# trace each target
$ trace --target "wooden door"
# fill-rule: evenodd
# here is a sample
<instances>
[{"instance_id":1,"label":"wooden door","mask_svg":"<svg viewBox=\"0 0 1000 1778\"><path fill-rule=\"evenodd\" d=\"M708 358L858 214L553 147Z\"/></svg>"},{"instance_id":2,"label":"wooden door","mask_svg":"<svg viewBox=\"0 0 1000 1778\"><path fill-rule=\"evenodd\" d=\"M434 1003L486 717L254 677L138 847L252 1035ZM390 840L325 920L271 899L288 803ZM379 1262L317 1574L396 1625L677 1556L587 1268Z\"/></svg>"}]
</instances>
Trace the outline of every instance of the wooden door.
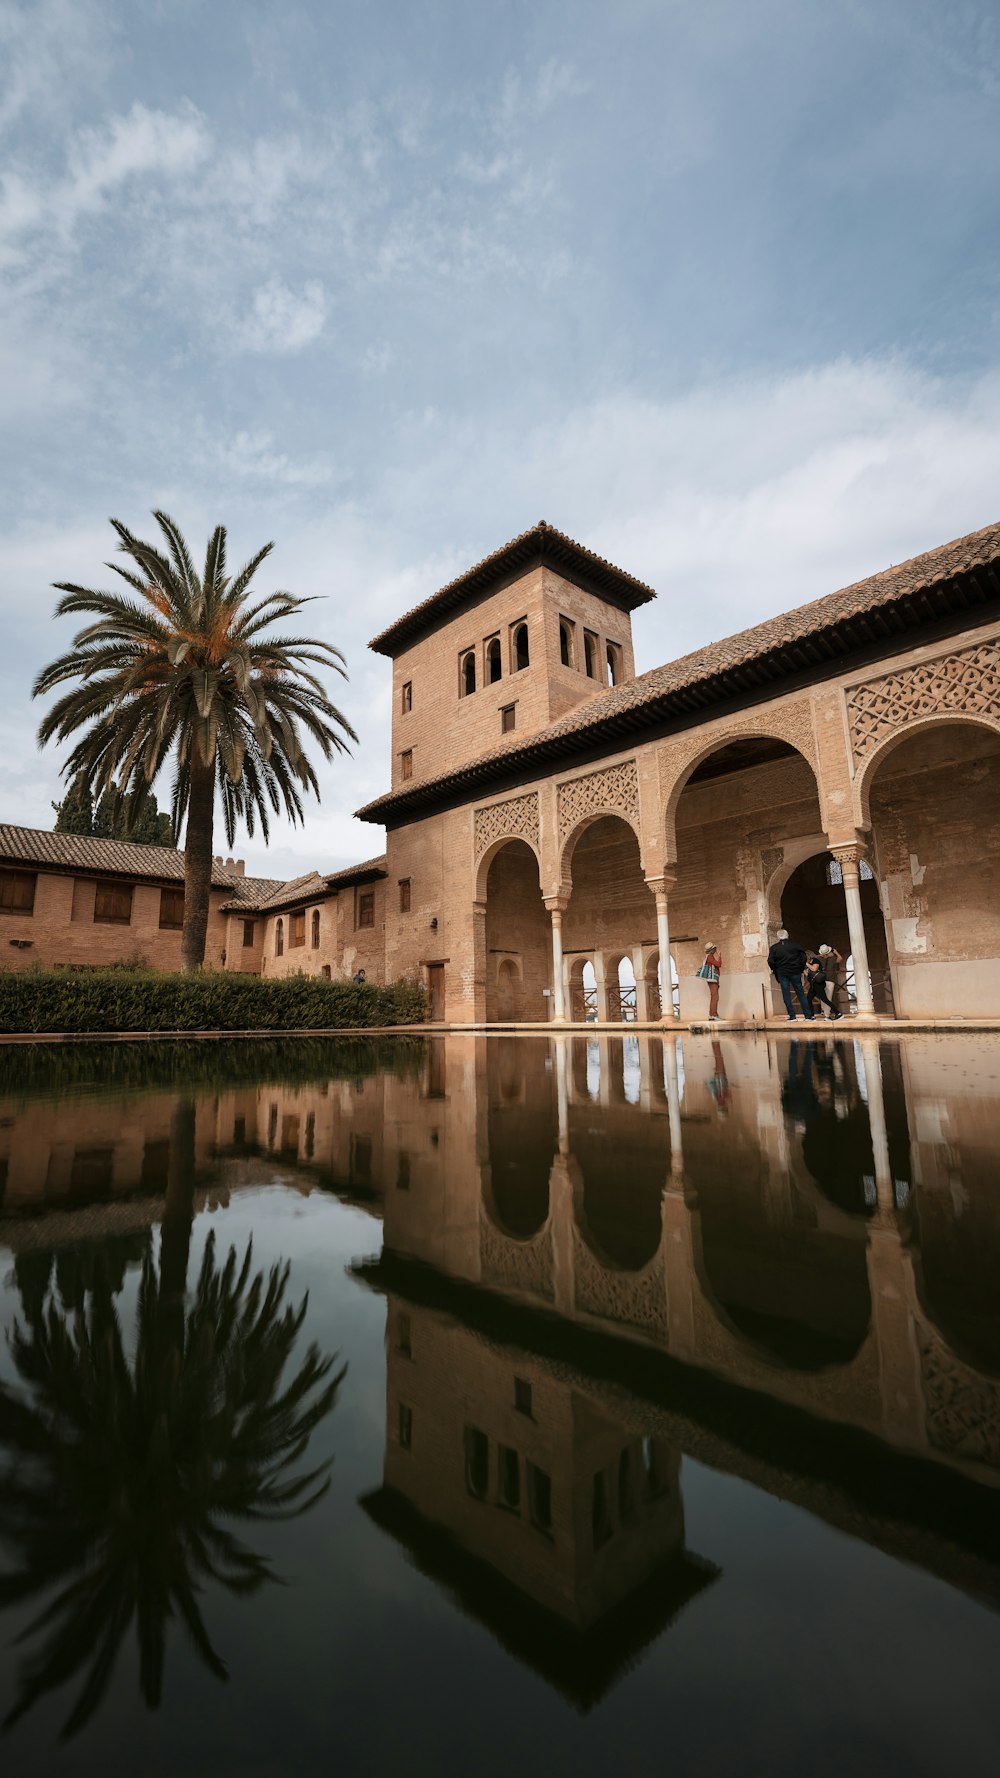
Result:
<instances>
[{"instance_id":1,"label":"wooden door","mask_svg":"<svg viewBox=\"0 0 1000 1778\"><path fill-rule=\"evenodd\" d=\"M444 966L441 962L427 965L429 1008L429 1019L433 1022L442 1022L445 1015L445 997Z\"/></svg>"}]
</instances>

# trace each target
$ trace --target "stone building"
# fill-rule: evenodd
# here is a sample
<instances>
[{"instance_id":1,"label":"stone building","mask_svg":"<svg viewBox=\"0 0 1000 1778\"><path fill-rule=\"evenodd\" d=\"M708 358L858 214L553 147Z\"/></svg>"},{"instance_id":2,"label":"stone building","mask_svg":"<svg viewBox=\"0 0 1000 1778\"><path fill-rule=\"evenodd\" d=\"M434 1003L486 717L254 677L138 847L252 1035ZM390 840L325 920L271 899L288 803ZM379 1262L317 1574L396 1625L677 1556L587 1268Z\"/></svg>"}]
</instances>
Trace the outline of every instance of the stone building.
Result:
<instances>
[{"instance_id":1,"label":"stone building","mask_svg":"<svg viewBox=\"0 0 1000 1778\"><path fill-rule=\"evenodd\" d=\"M708 995L695 973L710 939L723 949L722 1017L758 1018L774 1011L766 951L781 924L807 947L829 942L847 960L856 1011L929 1018L994 1015L1000 1005L1000 612L1000 525L995 525L639 676L635 675L631 615L654 597L652 588L541 522L400 617L370 644L393 662L391 790L358 813L387 831L386 853L343 872L310 874L289 884L245 877L231 861L216 860L207 964L232 970L423 980L432 1018L457 1024L579 1017L585 985L598 1019L619 1019L625 982L639 1019L661 1017L669 964L682 1015L704 1016ZM0 964L104 961L137 949L156 966L177 967L182 859L166 850L0 827Z\"/></svg>"},{"instance_id":2,"label":"stone building","mask_svg":"<svg viewBox=\"0 0 1000 1778\"><path fill-rule=\"evenodd\" d=\"M771 1011L765 954L780 923L809 946L828 941L853 962L857 1009L920 1016L993 1014L1000 1005L1000 904L993 885L1000 844L1000 524L636 677L631 640L632 613L655 596L650 588L543 523L524 533L396 621L370 644L393 661L392 789L358 814L387 828L386 975L422 974L434 1015L454 1022L567 1016L587 965L593 967L598 1013L612 1016L623 963L636 980L639 1016L660 1014L660 960L673 955L683 1013L705 1013L708 999L694 973L709 939L724 951L721 1014L747 1018Z\"/></svg>"}]
</instances>

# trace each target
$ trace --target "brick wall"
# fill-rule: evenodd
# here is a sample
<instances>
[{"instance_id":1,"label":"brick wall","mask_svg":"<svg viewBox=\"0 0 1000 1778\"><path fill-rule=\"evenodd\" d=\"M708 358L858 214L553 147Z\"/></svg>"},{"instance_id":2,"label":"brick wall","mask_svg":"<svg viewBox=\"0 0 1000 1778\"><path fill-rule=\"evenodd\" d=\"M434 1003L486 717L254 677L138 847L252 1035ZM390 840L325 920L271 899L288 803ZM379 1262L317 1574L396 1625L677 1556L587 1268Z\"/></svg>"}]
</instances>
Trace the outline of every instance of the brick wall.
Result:
<instances>
[{"instance_id":1,"label":"brick wall","mask_svg":"<svg viewBox=\"0 0 1000 1778\"><path fill-rule=\"evenodd\" d=\"M139 882L134 884L130 919L127 924L94 921L95 883L113 880L37 871L34 908L31 915L0 913L0 969L18 969L35 964L47 968L69 964L100 966L138 957L156 969L177 970L181 967L181 930L159 928L161 886ZM222 955L228 945L228 919L220 910L232 890L212 890L205 957L206 968L222 968Z\"/></svg>"}]
</instances>

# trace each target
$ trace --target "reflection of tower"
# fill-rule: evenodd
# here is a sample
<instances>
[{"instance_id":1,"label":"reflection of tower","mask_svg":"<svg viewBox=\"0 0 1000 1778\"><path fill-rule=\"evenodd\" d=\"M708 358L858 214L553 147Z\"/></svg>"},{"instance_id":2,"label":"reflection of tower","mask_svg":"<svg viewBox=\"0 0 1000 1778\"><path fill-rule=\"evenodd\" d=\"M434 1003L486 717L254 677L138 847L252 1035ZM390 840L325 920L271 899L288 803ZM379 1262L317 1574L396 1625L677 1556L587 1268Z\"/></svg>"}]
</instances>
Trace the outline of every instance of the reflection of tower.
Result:
<instances>
[{"instance_id":1,"label":"reflection of tower","mask_svg":"<svg viewBox=\"0 0 1000 1778\"><path fill-rule=\"evenodd\" d=\"M387 1427L384 1486L362 1502L372 1518L407 1545L419 1564L519 1655L584 1707L601 1695L620 1671L714 1576L717 1571L685 1551L679 1451L661 1438L648 1438L610 1418L606 1409L527 1352L485 1345L472 1331L426 1308L390 1296L388 1303Z\"/></svg>"}]
</instances>

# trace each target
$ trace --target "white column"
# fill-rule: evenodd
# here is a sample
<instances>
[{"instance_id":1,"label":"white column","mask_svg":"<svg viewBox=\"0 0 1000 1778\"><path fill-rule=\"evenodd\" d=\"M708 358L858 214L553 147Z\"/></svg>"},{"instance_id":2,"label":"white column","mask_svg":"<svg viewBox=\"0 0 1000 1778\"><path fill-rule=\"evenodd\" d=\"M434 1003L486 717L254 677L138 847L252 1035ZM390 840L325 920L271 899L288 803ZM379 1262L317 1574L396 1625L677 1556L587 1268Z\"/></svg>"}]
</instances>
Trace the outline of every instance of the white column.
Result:
<instances>
[{"instance_id":1,"label":"white column","mask_svg":"<svg viewBox=\"0 0 1000 1778\"><path fill-rule=\"evenodd\" d=\"M668 892L676 880L675 876L666 874L657 878L646 878L647 883L654 895L656 907L657 938L660 972L661 1018L673 1018L673 1005L668 907Z\"/></svg>"},{"instance_id":2,"label":"white column","mask_svg":"<svg viewBox=\"0 0 1000 1778\"><path fill-rule=\"evenodd\" d=\"M892 1173L890 1164L887 1127L878 1041L873 1035L859 1040L864 1059L869 1117L878 1208L883 1212L894 1212L895 1206Z\"/></svg>"},{"instance_id":3,"label":"white column","mask_svg":"<svg viewBox=\"0 0 1000 1778\"><path fill-rule=\"evenodd\" d=\"M865 849L863 844L830 847L831 853L841 863L846 907L854 970L856 1005L858 1014L873 1015L874 1007L860 893L859 863Z\"/></svg>"},{"instance_id":4,"label":"white column","mask_svg":"<svg viewBox=\"0 0 1000 1778\"><path fill-rule=\"evenodd\" d=\"M671 1174L675 1179L683 1173L683 1149L676 1047L676 1038L672 1034L664 1039L664 1054L671 1152Z\"/></svg>"},{"instance_id":5,"label":"white column","mask_svg":"<svg viewBox=\"0 0 1000 1778\"><path fill-rule=\"evenodd\" d=\"M639 1023L648 1021L647 987L645 973L645 964L641 944L633 948L632 954L633 972L635 977L636 991L636 1019Z\"/></svg>"},{"instance_id":6,"label":"white column","mask_svg":"<svg viewBox=\"0 0 1000 1778\"><path fill-rule=\"evenodd\" d=\"M593 954L598 1022L602 1024L608 1023L608 1005L604 953L595 950Z\"/></svg>"},{"instance_id":7,"label":"white column","mask_svg":"<svg viewBox=\"0 0 1000 1778\"><path fill-rule=\"evenodd\" d=\"M544 904L550 915L552 931L552 957L553 961L552 978L553 1019L565 1023L566 1015L565 978L563 958L561 920L567 904L567 898L560 896L544 897Z\"/></svg>"}]
</instances>

